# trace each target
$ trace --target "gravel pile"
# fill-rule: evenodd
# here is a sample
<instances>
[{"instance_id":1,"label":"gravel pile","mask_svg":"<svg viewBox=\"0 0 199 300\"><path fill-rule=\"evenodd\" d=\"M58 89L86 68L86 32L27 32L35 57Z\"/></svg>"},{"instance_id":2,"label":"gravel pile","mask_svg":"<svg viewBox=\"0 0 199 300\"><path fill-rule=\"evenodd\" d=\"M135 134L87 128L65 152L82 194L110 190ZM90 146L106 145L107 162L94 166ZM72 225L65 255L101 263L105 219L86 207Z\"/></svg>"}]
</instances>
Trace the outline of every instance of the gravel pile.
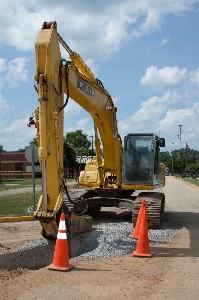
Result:
<instances>
[{"instance_id":1,"label":"gravel pile","mask_svg":"<svg viewBox=\"0 0 199 300\"><path fill-rule=\"evenodd\" d=\"M44 246L50 243L53 243L43 238L40 239L38 239L32 240L22 245L19 250L25 250L34 248Z\"/></svg>"},{"instance_id":2,"label":"gravel pile","mask_svg":"<svg viewBox=\"0 0 199 300\"><path fill-rule=\"evenodd\" d=\"M81 245L79 255L75 258L87 259L91 259L111 257L122 256L127 255L131 253L135 250L136 246L136 240L129 238L129 234L133 234L132 224L128 222L116 222L114 223L103 223L94 227L94 231L90 232L88 236ZM149 230L149 245L161 243L166 240L172 240L176 231L180 229L181 226L168 222L163 222L161 229L153 229Z\"/></svg>"},{"instance_id":3,"label":"gravel pile","mask_svg":"<svg viewBox=\"0 0 199 300\"><path fill-rule=\"evenodd\" d=\"M135 250L137 241L134 239L129 238L129 235L133 233L133 228L131 222L127 222L126 219L113 222L102 223L98 225L93 225L93 230L90 232L85 234L85 238L83 238L80 247L79 251L75 254L75 258L84 259L91 259L121 256L128 255ZM163 243L165 241L171 241L174 237L176 231L180 229L182 226L173 223L164 221L162 224L161 229L150 229L148 232L150 245ZM33 248L40 247L53 243L43 238L40 239L36 239L28 242L23 245L19 250L25 250Z\"/></svg>"}]
</instances>

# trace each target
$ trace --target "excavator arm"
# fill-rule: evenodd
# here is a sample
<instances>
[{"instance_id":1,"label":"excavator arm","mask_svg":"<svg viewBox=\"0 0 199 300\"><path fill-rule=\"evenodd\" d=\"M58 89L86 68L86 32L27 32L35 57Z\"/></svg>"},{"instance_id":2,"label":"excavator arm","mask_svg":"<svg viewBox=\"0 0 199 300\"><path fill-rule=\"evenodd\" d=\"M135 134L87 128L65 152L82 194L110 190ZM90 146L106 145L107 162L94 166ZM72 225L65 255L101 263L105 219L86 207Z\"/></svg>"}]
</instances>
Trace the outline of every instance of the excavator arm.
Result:
<instances>
[{"instance_id":1,"label":"excavator arm","mask_svg":"<svg viewBox=\"0 0 199 300\"><path fill-rule=\"evenodd\" d=\"M108 91L104 89L102 83L96 78L77 53L73 52L64 42L57 32L57 26L55 21L51 23L44 23L43 29L38 32L36 43L37 71L35 78L38 83L40 74L45 78L46 93L48 93L53 106L50 115L57 119L57 124L61 125L57 131L59 148L63 149L60 139L62 139L63 133L63 112L62 108L64 107L63 98L64 93L72 99L87 111L92 117L96 128L98 129L103 147L104 155L103 166L102 164L101 157L97 157L99 175L101 176L99 185L101 186L103 182L103 174L107 172L115 174L117 178L117 186L121 186L122 178L121 179L122 161L122 146L121 139L118 133L116 115L117 110ZM69 62L61 59L59 44L59 40L69 53L69 57L73 60ZM40 157L46 157L47 150L47 146L44 147L46 151L42 150L43 144L40 147ZM40 108L47 107L47 101L43 102ZM57 155L62 158L62 152ZM97 147L100 141L96 141ZM43 49L46 49L45 54ZM43 117L44 123L46 122Z\"/></svg>"},{"instance_id":2,"label":"excavator arm","mask_svg":"<svg viewBox=\"0 0 199 300\"><path fill-rule=\"evenodd\" d=\"M116 179L117 187L121 186L122 180L121 176L122 170L122 145L120 137L118 133L116 117L116 108L109 93L104 88L101 82L96 78L77 53L73 52L63 41L57 32L57 26L56 22L47 23L45 22L38 33L35 46L36 50L36 73L35 78L37 86L39 106L35 111L40 164L42 169L42 195L38 203L35 217L41 221L43 228L46 228L46 232L56 232L56 224L57 214L64 205L63 196L65 187L63 183L63 138L64 118L63 109L67 104L69 97L81 106L92 116L95 126L99 132L103 146L104 152L104 158L102 162L100 152L100 141L96 135L95 143L97 155L96 162L96 169L99 175L96 187L103 187L104 181L104 177L106 173L114 174ZM62 60L59 45L59 40L69 53L71 61ZM64 104L64 92L68 96Z\"/></svg>"}]
</instances>

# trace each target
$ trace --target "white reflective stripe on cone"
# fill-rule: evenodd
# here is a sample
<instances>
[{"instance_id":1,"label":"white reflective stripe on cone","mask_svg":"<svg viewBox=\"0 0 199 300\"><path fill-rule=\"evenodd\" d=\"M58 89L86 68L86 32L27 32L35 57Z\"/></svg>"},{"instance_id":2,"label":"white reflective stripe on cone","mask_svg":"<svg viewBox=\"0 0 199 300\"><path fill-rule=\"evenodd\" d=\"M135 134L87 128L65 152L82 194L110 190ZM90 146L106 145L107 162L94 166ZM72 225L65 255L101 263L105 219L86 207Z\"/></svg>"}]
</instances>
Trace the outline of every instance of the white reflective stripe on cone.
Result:
<instances>
[{"instance_id":1,"label":"white reflective stripe on cone","mask_svg":"<svg viewBox=\"0 0 199 300\"><path fill-rule=\"evenodd\" d=\"M60 221L59 225L59 229L62 230L66 230L66 226L65 221Z\"/></svg>"},{"instance_id":2,"label":"white reflective stripe on cone","mask_svg":"<svg viewBox=\"0 0 199 300\"><path fill-rule=\"evenodd\" d=\"M59 232L58 230L57 239L67 239L67 234L65 233Z\"/></svg>"}]
</instances>

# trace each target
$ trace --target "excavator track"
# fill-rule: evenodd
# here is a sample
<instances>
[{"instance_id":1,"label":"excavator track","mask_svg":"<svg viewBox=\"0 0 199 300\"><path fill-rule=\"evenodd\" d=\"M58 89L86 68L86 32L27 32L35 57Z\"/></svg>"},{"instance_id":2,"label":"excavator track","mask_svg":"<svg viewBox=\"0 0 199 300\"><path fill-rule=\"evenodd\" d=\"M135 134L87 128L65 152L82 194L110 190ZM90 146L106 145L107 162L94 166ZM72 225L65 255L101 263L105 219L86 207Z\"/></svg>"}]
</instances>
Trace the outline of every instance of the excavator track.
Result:
<instances>
[{"instance_id":1,"label":"excavator track","mask_svg":"<svg viewBox=\"0 0 199 300\"><path fill-rule=\"evenodd\" d=\"M139 193L137 197L132 197L128 199L124 199L119 197L113 198L105 197L110 195L105 195L101 198L98 194L94 189L69 189L68 191L70 198L70 201L66 195L64 195L64 206L66 210L70 216L70 223L68 228L70 228L70 235L71 237L77 234L88 231L92 231L92 218L89 209L99 209L100 210L101 206L105 206L126 207L132 211L132 222L134 227L135 227L141 205L142 199L145 199L146 203L148 226L150 228L156 229L161 227L164 212L165 198L164 193L154 192L143 192ZM46 238L51 239L55 239L56 237L58 222L58 220L52 220L50 217L49 220L45 219L45 221L40 220L43 227L43 231L42 235Z\"/></svg>"},{"instance_id":2,"label":"excavator track","mask_svg":"<svg viewBox=\"0 0 199 300\"><path fill-rule=\"evenodd\" d=\"M133 226L135 227L139 212L142 199L145 199L146 203L147 217L148 223L148 227L153 229L160 228L161 226L162 221L164 212L165 201L165 197L163 193L153 192L140 192L138 196L134 201L133 203L132 218Z\"/></svg>"},{"instance_id":3,"label":"excavator track","mask_svg":"<svg viewBox=\"0 0 199 300\"><path fill-rule=\"evenodd\" d=\"M99 197L98 193L94 190L90 189L81 189L77 190L71 189L73 190L69 190L70 197L75 201L75 199L87 199L89 204L94 203L94 201L97 201L97 206L92 208L97 209L99 205L104 206L105 202L103 201L108 201L110 206L118 206L118 207L122 206L132 210L132 222L134 227L135 227L140 208L142 199L145 199L147 212L148 227L153 229L160 228L163 218L165 202L165 194L158 192L143 192L139 193L137 197L132 197L128 199L123 199L119 197L117 203L116 199L105 199L107 197ZM70 208L72 204L66 198L63 202ZM87 213L90 215L90 208L89 206ZM104 195L99 195L102 196Z\"/></svg>"}]
</instances>

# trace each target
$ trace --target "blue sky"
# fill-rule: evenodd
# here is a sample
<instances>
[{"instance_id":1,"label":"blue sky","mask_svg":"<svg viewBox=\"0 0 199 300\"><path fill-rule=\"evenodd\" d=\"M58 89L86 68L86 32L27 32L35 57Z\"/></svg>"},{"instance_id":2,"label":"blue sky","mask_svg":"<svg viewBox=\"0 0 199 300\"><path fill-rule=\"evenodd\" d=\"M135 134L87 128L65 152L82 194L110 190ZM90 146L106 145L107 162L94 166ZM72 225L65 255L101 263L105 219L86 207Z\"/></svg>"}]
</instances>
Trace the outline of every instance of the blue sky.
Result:
<instances>
[{"instance_id":1,"label":"blue sky","mask_svg":"<svg viewBox=\"0 0 199 300\"><path fill-rule=\"evenodd\" d=\"M179 125L182 125L181 140L181 146L185 147L186 143L193 149L199 149L199 0L105 0L67 0L63 1L13 0L1 0L0 15L1 42L0 61L1 78L0 83L0 143L6 151L13 151L28 146L30 141L35 137L35 129L27 127L28 119L38 105L37 94L34 88L34 74L36 69L35 58L35 42L37 34L44 21L57 21L60 34L73 51L78 52L93 72L102 82L105 88L109 91L118 110L117 116L119 132L122 138L129 133L138 132L153 132L166 139L166 148L161 150L168 151L181 148L178 136L180 132ZM65 111L64 133L81 129L89 136L94 135L93 128L93 122L89 114L71 99ZM67 59L67 53L62 49L62 57Z\"/></svg>"}]
</instances>

